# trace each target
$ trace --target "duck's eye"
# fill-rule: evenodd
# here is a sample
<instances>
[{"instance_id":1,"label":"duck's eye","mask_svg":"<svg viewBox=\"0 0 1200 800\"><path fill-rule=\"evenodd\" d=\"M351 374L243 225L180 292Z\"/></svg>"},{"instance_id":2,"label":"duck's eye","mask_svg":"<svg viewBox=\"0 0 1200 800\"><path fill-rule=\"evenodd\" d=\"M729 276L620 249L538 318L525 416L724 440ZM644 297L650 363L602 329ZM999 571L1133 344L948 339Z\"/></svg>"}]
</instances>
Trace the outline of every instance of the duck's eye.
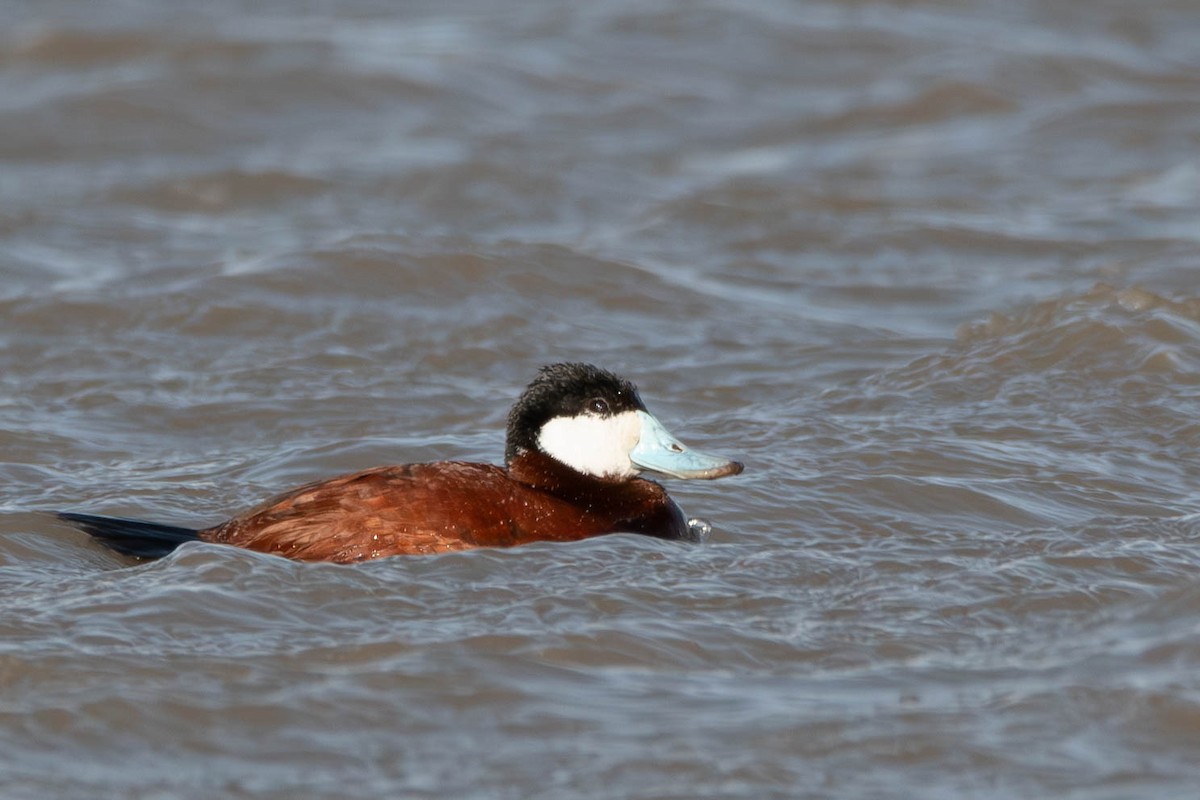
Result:
<instances>
[{"instance_id":1,"label":"duck's eye","mask_svg":"<svg viewBox=\"0 0 1200 800\"><path fill-rule=\"evenodd\" d=\"M599 414L607 414L609 411L609 405L607 401L602 398L594 398L589 402L588 407L590 411Z\"/></svg>"}]
</instances>

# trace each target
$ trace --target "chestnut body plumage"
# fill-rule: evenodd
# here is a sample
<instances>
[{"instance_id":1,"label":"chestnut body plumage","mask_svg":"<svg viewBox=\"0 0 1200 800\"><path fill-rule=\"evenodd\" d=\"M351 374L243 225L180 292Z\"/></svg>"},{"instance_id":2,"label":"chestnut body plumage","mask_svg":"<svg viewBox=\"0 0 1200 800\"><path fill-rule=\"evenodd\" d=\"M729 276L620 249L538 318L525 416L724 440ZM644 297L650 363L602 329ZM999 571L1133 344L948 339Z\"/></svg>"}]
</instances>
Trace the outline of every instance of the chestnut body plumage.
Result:
<instances>
[{"instance_id":1,"label":"chestnut body plumage","mask_svg":"<svg viewBox=\"0 0 1200 800\"><path fill-rule=\"evenodd\" d=\"M693 538L683 513L658 483L638 477L644 469L680 478L715 478L742 472L741 463L695 453L678 442L647 412L632 383L585 363L544 366L509 414L505 467L453 461L380 467L301 486L216 526L197 529L68 512L58 514L121 553L157 558L188 539L226 544L301 560L351 562L387 556L438 553L481 547L513 546L538 541L572 541L615 532L637 533L667 539Z\"/></svg>"}]
</instances>

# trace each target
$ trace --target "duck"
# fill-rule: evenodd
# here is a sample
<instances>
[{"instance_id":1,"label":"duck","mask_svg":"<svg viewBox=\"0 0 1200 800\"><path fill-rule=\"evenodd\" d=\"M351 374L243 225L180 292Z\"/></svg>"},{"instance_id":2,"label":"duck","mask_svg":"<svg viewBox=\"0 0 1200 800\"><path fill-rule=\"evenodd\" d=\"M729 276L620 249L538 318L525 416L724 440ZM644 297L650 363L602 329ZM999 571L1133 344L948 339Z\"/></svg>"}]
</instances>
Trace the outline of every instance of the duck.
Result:
<instances>
[{"instance_id":1,"label":"duck","mask_svg":"<svg viewBox=\"0 0 1200 800\"><path fill-rule=\"evenodd\" d=\"M299 486L214 526L195 528L67 511L56 512L59 519L87 533L117 553L144 559L163 558L185 542L196 541L238 547L301 561L351 563L386 557L445 553L483 547L510 547L536 542L570 542L613 533L634 533L666 540L696 541L699 535L661 484L642 475L680 479L717 479L742 473L743 462L695 451L682 444L649 412L633 382L586 362L544 365L523 391L508 414L503 466L457 460L381 466Z\"/></svg>"}]
</instances>

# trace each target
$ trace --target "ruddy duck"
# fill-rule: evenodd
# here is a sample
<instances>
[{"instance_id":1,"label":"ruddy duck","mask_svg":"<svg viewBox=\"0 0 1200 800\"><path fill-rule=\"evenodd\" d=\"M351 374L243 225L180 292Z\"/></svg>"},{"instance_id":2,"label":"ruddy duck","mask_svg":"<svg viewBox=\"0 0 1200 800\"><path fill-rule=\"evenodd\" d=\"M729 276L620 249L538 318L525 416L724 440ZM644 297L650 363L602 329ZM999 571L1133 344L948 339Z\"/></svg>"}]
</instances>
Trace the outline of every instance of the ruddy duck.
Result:
<instances>
[{"instance_id":1,"label":"ruddy duck","mask_svg":"<svg viewBox=\"0 0 1200 800\"><path fill-rule=\"evenodd\" d=\"M388 556L448 552L484 546L510 546L539 541L572 541L615 532L637 533L665 539L694 539L682 512L660 484L639 477L643 470L680 479L713 479L741 473L742 463L692 451L676 440L647 410L633 384L608 371L583 363L565 363L542 367L508 414L505 466L450 461L379 467L302 486L218 525L197 529L69 512L57 514L120 553L147 558L161 557L189 540L227 544L306 561L353 562Z\"/></svg>"}]
</instances>

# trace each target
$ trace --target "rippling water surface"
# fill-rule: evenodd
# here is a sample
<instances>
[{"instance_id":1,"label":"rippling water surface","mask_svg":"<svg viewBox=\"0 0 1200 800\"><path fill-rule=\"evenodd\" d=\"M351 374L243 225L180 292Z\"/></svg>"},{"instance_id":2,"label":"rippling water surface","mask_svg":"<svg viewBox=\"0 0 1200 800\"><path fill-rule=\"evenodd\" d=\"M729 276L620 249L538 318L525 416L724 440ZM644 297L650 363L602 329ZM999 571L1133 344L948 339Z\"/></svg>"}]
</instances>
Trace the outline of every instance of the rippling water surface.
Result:
<instances>
[{"instance_id":1,"label":"rippling water surface","mask_svg":"<svg viewBox=\"0 0 1200 800\"><path fill-rule=\"evenodd\" d=\"M1192 1L743 2L439 3L47 2L0 4L0 794L7 798L1155 798L1191 796L1200 780L1200 510L1200 12ZM685 511L713 522L711 542L691 547L631 536L341 566L300 564L227 548L192 544L153 564L120 559L41 513L63 508L208 524L293 484L377 464L444 458L501 459L506 408L541 363L592 360L636 379L651 409L686 442L745 459L746 474L713 484L669 484Z\"/></svg>"}]
</instances>

